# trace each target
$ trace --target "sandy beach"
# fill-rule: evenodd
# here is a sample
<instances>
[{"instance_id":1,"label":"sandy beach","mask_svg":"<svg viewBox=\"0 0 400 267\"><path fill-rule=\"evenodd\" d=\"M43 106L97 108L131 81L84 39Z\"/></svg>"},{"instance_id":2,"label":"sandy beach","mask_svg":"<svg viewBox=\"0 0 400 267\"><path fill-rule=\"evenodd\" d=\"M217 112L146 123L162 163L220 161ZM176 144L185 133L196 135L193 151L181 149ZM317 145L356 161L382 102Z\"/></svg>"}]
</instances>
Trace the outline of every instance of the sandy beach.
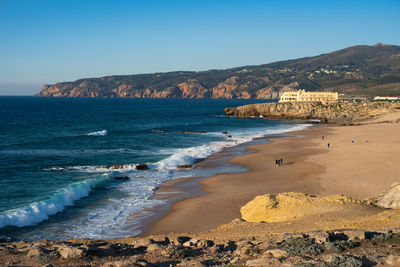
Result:
<instances>
[{"instance_id":1,"label":"sandy beach","mask_svg":"<svg viewBox=\"0 0 400 267\"><path fill-rule=\"evenodd\" d=\"M314 126L303 131L289 133L287 137L269 137L270 144L258 139L245 149L250 153L242 154L244 147L237 147L240 156L232 157L228 148L197 164L201 168L225 161L248 168L247 172L221 174L205 179L198 177L187 179L179 179L162 184L154 197L171 201L178 200L169 208L159 207L155 210L144 211L136 215L146 217L148 213L158 213L143 235L114 240L76 239L57 241L45 240L34 242L0 240L0 266L43 266L44 261L56 266L81 266L89 264L99 266L217 266L295 266L300 263L312 266L400 266L400 209L386 209L376 205L375 198L394 183L400 180L398 159L400 155L400 112L384 116L379 119L349 126L329 125ZM284 159L284 165L275 166L275 159ZM394 197L399 205L398 191L394 191Z\"/></svg>"},{"instance_id":2,"label":"sandy beach","mask_svg":"<svg viewBox=\"0 0 400 267\"><path fill-rule=\"evenodd\" d=\"M247 147L252 153L233 158L228 162L248 168L250 172L231 174L222 174L200 181L206 194L179 201L172 205L172 211L154 223L152 227L145 234L163 234L183 232L197 232L208 231L237 218L241 218L240 208L258 195L288 192L300 192L320 196L342 194L358 199L375 198L392 184L400 180L400 166L397 161L400 156L400 123L396 122L400 117L400 113L393 113L376 120L349 126L332 125L311 127L303 131L290 133L288 138L270 139L271 143ZM382 217L382 209L367 207L363 208L348 206L345 210L333 212L320 219L314 219L312 224L305 218L286 224L267 225L271 231L284 232L334 228L347 227L359 228L373 226L380 227L399 226L394 218L399 215L395 212ZM275 159L284 159L284 165L275 167ZM336 220L337 216L345 217L347 222ZM378 224L376 216L382 219ZM356 222L351 220L357 218Z\"/></svg>"}]
</instances>

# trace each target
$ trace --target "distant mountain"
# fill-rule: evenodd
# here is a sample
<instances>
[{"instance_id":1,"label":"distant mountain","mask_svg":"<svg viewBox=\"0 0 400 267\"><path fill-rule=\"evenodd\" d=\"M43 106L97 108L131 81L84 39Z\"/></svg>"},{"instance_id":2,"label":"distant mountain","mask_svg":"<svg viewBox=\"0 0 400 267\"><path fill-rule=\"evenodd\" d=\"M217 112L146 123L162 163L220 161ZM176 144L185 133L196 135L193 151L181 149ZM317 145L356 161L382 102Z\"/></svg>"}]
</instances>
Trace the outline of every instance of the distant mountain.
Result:
<instances>
[{"instance_id":1,"label":"distant mountain","mask_svg":"<svg viewBox=\"0 0 400 267\"><path fill-rule=\"evenodd\" d=\"M300 88L312 91L320 90L325 91L335 91L352 95L400 95L400 46L379 44L372 46L360 45L313 57L309 57L254 66L247 66L223 70L211 70L198 72L184 71L161 73L130 75L119 75L96 78L81 79L73 82L62 82L51 85L44 85L38 96L67 97L124 97L147 98L263 98L277 98L281 92Z\"/></svg>"}]
</instances>

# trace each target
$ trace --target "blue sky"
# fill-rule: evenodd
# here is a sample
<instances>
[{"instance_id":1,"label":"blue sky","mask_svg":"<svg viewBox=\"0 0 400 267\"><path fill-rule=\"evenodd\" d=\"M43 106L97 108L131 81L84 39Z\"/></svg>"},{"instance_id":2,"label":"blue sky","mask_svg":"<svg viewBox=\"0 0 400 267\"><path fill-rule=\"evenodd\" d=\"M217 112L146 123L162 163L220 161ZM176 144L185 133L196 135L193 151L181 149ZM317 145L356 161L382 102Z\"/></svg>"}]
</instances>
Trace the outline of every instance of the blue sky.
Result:
<instances>
[{"instance_id":1,"label":"blue sky","mask_svg":"<svg viewBox=\"0 0 400 267\"><path fill-rule=\"evenodd\" d=\"M162 1L150 0L133 1L103 0L48 0L0 0L0 94L5 95L35 94L43 84L74 80L86 77L97 77L118 74L130 74L186 70L206 70L267 63L280 60L316 55L359 44L373 45L378 42L400 45L400 0L362 1L305 1L209 0L166 0Z\"/></svg>"}]
</instances>

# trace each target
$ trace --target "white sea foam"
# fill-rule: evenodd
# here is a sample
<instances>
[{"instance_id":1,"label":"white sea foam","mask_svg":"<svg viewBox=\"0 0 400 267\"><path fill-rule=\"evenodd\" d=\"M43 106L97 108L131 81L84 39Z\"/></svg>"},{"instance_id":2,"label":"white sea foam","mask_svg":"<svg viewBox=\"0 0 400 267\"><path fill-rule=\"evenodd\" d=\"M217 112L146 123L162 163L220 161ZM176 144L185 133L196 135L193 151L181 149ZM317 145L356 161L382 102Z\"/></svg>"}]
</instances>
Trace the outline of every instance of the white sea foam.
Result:
<instances>
[{"instance_id":1,"label":"white sea foam","mask_svg":"<svg viewBox=\"0 0 400 267\"><path fill-rule=\"evenodd\" d=\"M89 166L91 165L85 166L75 166L59 167L55 167L45 168L42 170L49 171L61 171L72 172L93 173L104 173L118 171L129 171L134 170L136 169L135 164L122 164L124 165L112 166Z\"/></svg>"},{"instance_id":2,"label":"white sea foam","mask_svg":"<svg viewBox=\"0 0 400 267\"><path fill-rule=\"evenodd\" d=\"M73 202L87 196L92 189L105 183L109 179L107 176L103 176L95 179L88 179L80 182L74 183L65 188L61 189L56 192L48 199L33 203L28 206L7 211L0 214L0 228L7 226L17 226L19 227L35 225L40 222L48 219L48 216L53 215L63 210L67 206L73 205Z\"/></svg>"},{"instance_id":3,"label":"white sea foam","mask_svg":"<svg viewBox=\"0 0 400 267\"><path fill-rule=\"evenodd\" d=\"M256 138L259 138L268 135L283 133L292 131L296 131L304 129L311 125L305 124L301 124L299 125L288 125L282 126L278 128L267 129L263 128L250 131L242 131L234 132L230 133L231 137L226 136L226 141L216 142L212 142L201 146L178 149L174 150L171 156L155 164L159 169L175 169L177 165L189 164L193 163L197 159L205 158L209 156L222 150L223 148L230 147L252 141ZM221 135L221 133L213 132L208 134Z\"/></svg>"},{"instance_id":4,"label":"white sea foam","mask_svg":"<svg viewBox=\"0 0 400 267\"><path fill-rule=\"evenodd\" d=\"M93 132L86 134L89 136L106 136L107 134L107 130L101 130L99 131Z\"/></svg>"}]
</instances>

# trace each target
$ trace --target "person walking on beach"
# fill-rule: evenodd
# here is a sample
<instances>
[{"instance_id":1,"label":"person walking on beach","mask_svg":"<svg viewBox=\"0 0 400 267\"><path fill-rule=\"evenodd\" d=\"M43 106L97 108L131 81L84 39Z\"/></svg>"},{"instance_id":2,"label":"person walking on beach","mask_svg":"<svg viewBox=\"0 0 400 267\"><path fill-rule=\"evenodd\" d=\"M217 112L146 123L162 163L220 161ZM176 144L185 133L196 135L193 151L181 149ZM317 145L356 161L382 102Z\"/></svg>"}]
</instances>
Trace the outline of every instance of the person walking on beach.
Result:
<instances>
[{"instance_id":1,"label":"person walking on beach","mask_svg":"<svg viewBox=\"0 0 400 267\"><path fill-rule=\"evenodd\" d=\"M328 143L327 145L328 149L330 147L330 143Z\"/></svg>"},{"instance_id":2,"label":"person walking on beach","mask_svg":"<svg viewBox=\"0 0 400 267\"><path fill-rule=\"evenodd\" d=\"M322 136L322 140L324 140L324 136Z\"/></svg>"},{"instance_id":3,"label":"person walking on beach","mask_svg":"<svg viewBox=\"0 0 400 267\"><path fill-rule=\"evenodd\" d=\"M275 162L276 168L278 165L278 160L276 158Z\"/></svg>"},{"instance_id":4,"label":"person walking on beach","mask_svg":"<svg viewBox=\"0 0 400 267\"><path fill-rule=\"evenodd\" d=\"M283 165L283 158L281 158L280 161L280 165Z\"/></svg>"}]
</instances>

